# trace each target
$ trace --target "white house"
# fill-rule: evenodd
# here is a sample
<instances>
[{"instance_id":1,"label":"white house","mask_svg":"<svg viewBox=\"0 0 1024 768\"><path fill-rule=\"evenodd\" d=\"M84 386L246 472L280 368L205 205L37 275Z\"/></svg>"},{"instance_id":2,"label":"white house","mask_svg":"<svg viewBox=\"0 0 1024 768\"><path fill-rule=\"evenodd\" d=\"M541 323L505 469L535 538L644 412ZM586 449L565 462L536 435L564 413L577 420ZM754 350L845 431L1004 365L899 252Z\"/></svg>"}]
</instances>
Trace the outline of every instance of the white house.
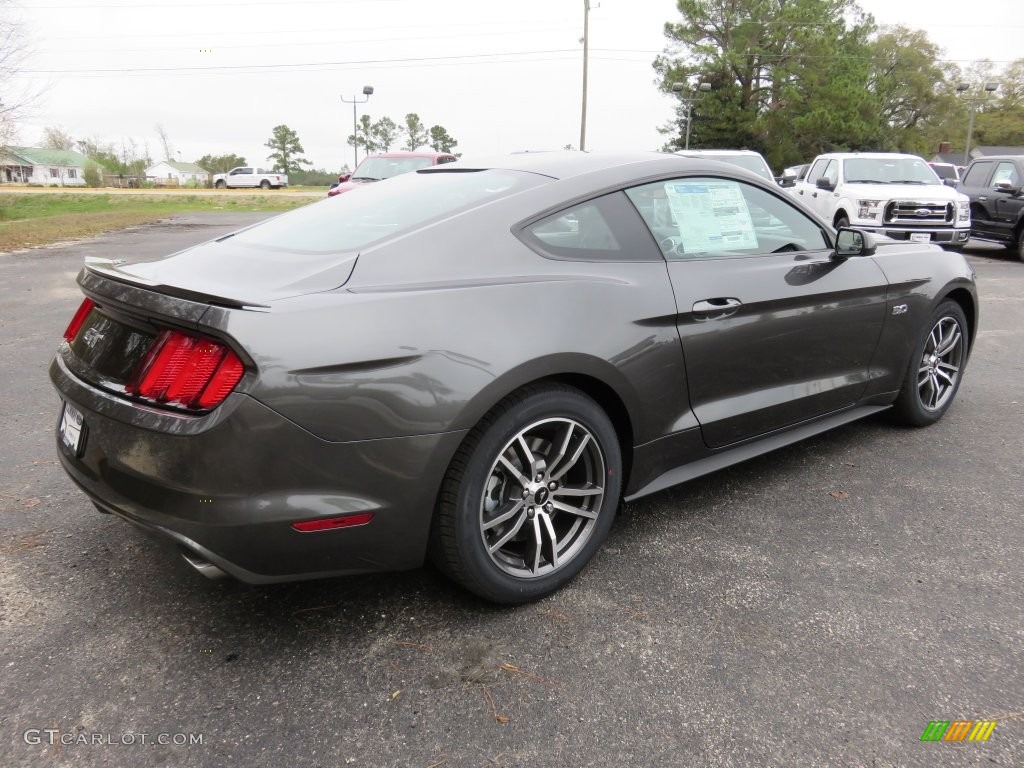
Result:
<instances>
[{"instance_id":1,"label":"white house","mask_svg":"<svg viewBox=\"0 0 1024 768\"><path fill-rule=\"evenodd\" d=\"M74 150L63 150L6 146L0 148L0 183L19 183L48 186L85 186L84 169L87 158Z\"/></svg>"},{"instance_id":2,"label":"white house","mask_svg":"<svg viewBox=\"0 0 1024 768\"><path fill-rule=\"evenodd\" d=\"M209 183L210 173L196 164L167 160L157 163L146 169L145 174L147 178L157 183L172 184L176 182L178 186L184 186L190 181L194 181L201 187Z\"/></svg>"}]
</instances>

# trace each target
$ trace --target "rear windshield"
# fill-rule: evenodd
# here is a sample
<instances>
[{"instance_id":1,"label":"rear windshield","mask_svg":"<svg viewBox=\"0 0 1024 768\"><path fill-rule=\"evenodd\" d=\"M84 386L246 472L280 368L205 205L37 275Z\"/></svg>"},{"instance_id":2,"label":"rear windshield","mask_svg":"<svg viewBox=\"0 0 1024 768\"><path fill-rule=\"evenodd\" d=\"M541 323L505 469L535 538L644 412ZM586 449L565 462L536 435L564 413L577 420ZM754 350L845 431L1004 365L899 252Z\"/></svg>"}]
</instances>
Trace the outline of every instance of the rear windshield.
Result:
<instances>
[{"instance_id":1,"label":"rear windshield","mask_svg":"<svg viewBox=\"0 0 1024 768\"><path fill-rule=\"evenodd\" d=\"M370 185L288 212L235 235L236 242L277 249L315 253L325 253L357 250L377 241L407 232L434 221L550 181L548 177L523 172L491 169L467 171L436 171L408 174Z\"/></svg>"},{"instance_id":2,"label":"rear windshield","mask_svg":"<svg viewBox=\"0 0 1024 768\"><path fill-rule=\"evenodd\" d=\"M353 175L354 179L382 180L406 173L434 166L434 159L430 157L401 157L397 158L379 157L372 157L364 160L358 167Z\"/></svg>"},{"instance_id":3,"label":"rear windshield","mask_svg":"<svg viewBox=\"0 0 1024 768\"><path fill-rule=\"evenodd\" d=\"M771 173L764 160L760 156L744 155L708 155L708 159L729 163L753 172L771 181L775 181Z\"/></svg>"}]
</instances>

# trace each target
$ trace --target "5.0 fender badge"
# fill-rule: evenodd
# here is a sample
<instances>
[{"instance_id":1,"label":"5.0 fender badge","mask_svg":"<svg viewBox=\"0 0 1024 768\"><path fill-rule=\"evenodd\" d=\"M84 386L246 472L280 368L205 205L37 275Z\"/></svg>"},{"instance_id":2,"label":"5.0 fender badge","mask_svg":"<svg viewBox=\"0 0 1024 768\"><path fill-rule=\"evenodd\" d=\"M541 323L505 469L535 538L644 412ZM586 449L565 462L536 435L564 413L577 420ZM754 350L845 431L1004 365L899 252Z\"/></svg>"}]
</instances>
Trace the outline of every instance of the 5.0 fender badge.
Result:
<instances>
[{"instance_id":1,"label":"5.0 fender badge","mask_svg":"<svg viewBox=\"0 0 1024 768\"><path fill-rule=\"evenodd\" d=\"M897 305L893 305L892 310L892 315L896 316L904 314L908 311L908 304L899 304Z\"/></svg>"}]
</instances>

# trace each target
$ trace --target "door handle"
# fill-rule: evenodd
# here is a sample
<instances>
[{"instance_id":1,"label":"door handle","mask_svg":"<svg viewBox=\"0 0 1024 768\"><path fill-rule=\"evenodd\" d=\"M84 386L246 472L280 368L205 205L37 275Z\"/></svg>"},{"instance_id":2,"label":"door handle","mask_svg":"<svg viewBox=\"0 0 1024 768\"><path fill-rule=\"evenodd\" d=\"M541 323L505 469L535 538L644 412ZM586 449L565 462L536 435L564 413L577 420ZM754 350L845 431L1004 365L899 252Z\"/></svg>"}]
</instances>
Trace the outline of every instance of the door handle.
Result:
<instances>
[{"instance_id":1,"label":"door handle","mask_svg":"<svg viewBox=\"0 0 1024 768\"><path fill-rule=\"evenodd\" d=\"M804 194L804 190L802 189L798 191L798 194L802 196Z\"/></svg>"},{"instance_id":2,"label":"door handle","mask_svg":"<svg viewBox=\"0 0 1024 768\"><path fill-rule=\"evenodd\" d=\"M978 199L980 202L984 202L988 200L987 196L979 196Z\"/></svg>"},{"instance_id":3,"label":"door handle","mask_svg":"<svg viewBox=\"0 0 1024 768\"><path fill-rule=\"evenodd\" d=\"M698 301L693 304L692 311L697 314L714 314L721 317L733 314L742 306L742 302L734 298L716 298L712 299Z\"/></svg>"},{"instance_id":4,"label":"door handle","mask_svg":"<svg viewBox=\"0 0 1024 768\"><path fill-rule=\"evenodd\" d=\"M812 197L816 198L818 195L817 191L816 193L815 191L813 194L812 192Z\"/></svg>"}]
</instances>

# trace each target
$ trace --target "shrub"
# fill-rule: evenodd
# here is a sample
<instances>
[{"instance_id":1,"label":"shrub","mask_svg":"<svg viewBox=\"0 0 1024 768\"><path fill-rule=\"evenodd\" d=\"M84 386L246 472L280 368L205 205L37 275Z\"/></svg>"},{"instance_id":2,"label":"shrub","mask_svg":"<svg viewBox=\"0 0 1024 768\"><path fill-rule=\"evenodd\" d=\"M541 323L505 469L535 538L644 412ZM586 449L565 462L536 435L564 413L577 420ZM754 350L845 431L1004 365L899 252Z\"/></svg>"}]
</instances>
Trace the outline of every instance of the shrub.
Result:
<instances>
[{"instance_id":1,"label":"shrub","mask_svg":"<svg viewBox=\"0 0 1024 768\"><path fill-rule=\"evenodd\" d=\"M95 188L102 186L102 170L99 164L89 160L85 165L83 171L83 177L87 186Z\"/></svg>"}]
</instances>

